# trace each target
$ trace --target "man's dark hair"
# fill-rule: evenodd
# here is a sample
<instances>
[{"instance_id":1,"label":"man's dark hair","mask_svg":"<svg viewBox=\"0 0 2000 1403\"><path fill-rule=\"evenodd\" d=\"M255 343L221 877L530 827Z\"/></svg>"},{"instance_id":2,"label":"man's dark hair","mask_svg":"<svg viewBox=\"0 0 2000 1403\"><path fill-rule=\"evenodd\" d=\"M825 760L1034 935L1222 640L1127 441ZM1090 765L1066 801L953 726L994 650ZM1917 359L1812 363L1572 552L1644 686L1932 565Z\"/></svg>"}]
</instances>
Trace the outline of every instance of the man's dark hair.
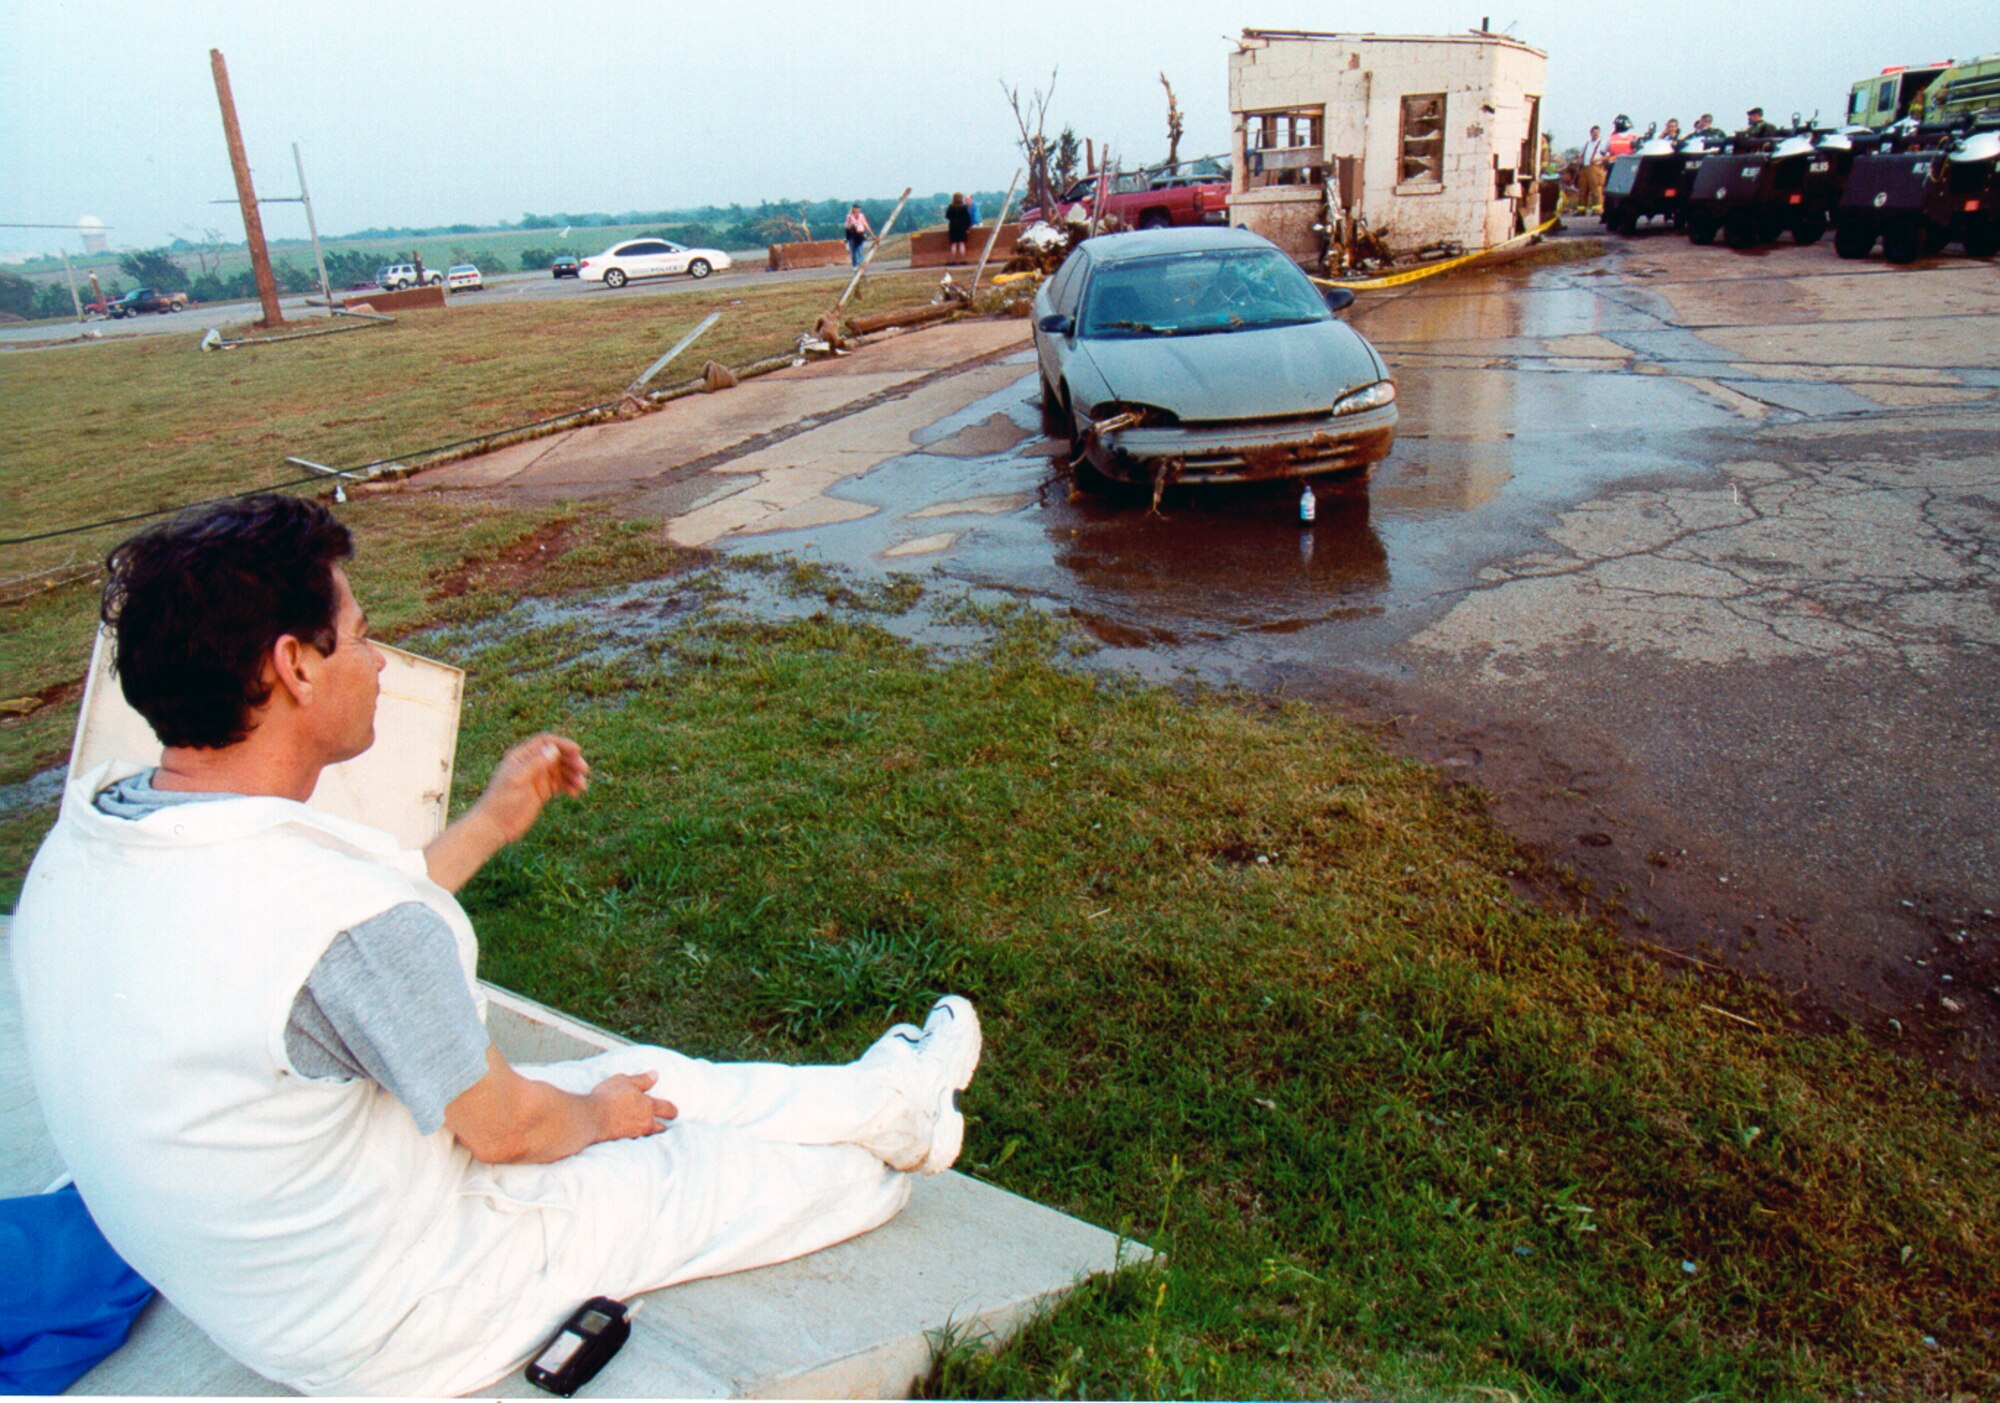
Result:
<instances>
[{"instance_id":1,"label":"man's dark hair","mask_svg":"<svg viewBox=\"0 0 2000 1403\"><path fill-rule=\"evenodd\" d=\"M270 687L261 677L265 657L278 637L291 634L329 655L337 644L338 593L332 569L353 553L351 534L323 505L303 498L263 493L188 510L129 539L110 552L101 619L116 632L115 664L123 693L166 746L217 748L240 742L249 734L251 711L269 699Z\"/></svg>"}]
</instances>

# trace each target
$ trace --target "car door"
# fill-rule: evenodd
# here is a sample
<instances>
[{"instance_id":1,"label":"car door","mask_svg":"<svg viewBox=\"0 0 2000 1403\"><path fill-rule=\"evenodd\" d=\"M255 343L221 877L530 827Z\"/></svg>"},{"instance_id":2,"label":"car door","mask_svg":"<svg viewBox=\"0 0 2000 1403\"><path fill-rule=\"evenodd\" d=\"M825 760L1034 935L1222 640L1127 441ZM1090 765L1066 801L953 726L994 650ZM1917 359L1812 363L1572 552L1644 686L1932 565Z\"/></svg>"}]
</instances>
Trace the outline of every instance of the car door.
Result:
<instances>
[{"instance_id":1,"label":"car door","mask_svg":"<svg viewBox=\"0 0 2000 1403\"><path fill-rule=\"evenodd\" d=\"M628 278L638 278L658 276L667 271L662 265L661 255L666 251L666 244L657 240L639 240L620 246L614 262L624 270Z\"/></svg>"},{"instance_id":2,"label":"car door","mask_svg":"<svg viewBox=\"0 0 2000 1403\"><path fill-rule=\"evenodd\" d=\"M1079 248L1065 262L1048 287L1048 307L1055 314L1074 318L1078 309L1080 293L1087 276L1090 258L1085 248ZM1047 383L1060 392L1063 384L1063 368L1069 355L1071 338L1038 331L1035 336L1040 364Z\"/></svg>"},{"instance_id":3,"label":"car door","mask_svg":"<svg viewBox=\"0 0 2000 1403\"><path fill-rule=\"evenodd\" d=\"M661 244L665 251L661 259L661 272L668 274L681 274L686 272L691 259L691 252L684 246L668 241Z\"/></svg>"}]
</instances>

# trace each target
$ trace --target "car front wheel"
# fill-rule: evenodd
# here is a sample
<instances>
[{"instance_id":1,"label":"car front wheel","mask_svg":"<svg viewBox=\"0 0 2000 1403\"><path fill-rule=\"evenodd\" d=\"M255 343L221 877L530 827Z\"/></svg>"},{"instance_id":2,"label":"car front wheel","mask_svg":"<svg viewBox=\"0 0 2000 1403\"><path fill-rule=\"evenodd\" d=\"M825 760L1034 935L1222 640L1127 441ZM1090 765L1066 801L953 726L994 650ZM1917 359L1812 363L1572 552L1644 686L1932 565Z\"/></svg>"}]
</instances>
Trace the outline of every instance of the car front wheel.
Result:
<instances>
[{"instance_id":1,"label":"car front wheel","mask_svg":"<svg viewBox=\"0 0 2000 1403\"><path fill-rule=\"evenodd\" d=\"M1045 435L1052 439L1064 437L1067 431L1067 419L1060 400L1043 376L1039 381L1040 391L1039 405L1041 425Z\"/></svg>"},{"instance_id":2,"label":"car front wheel","mask_svg":"<svg viewBox=\"0 0 2000 1403\"><path fill-rule=\"evenodd\" d=\"M712 270L711 265L706 259L695 259L689 264L688 271L690 277L699 280L707 277Z\"/></svg>"},{"instance_id":3,"label":"car front wheel","mask_svg":"<svg viewBox=\"0 0 2000 1403\"><path fill-rule=\"evenodd\" d=\"M603 279L606 286L614 289L623 287L627 281L627 276L621 269L613 268L606 271Z\"/></svg>"}]
</instances>

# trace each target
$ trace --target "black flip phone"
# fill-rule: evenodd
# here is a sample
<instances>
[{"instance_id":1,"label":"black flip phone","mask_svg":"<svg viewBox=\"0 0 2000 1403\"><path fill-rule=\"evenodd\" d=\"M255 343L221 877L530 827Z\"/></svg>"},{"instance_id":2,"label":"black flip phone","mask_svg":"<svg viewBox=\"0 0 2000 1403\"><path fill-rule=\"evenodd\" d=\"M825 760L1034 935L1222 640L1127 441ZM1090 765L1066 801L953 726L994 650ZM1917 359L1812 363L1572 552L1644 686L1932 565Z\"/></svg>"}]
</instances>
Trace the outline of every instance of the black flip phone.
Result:
<instances>
[{"instance_id":1,"label":"black flip phone","mask_svg":"<svg viewBox=\"0 0 2000 1403\"><path fill-rule=\"evenodd\" d=\"M598 1296L581 1305L526 1367L525 1376L531 1384L564 1398L572 1395L597 1374L629 1337L631 1328L627 1309L622 1303Z\"/></svg>"}]
</instances>

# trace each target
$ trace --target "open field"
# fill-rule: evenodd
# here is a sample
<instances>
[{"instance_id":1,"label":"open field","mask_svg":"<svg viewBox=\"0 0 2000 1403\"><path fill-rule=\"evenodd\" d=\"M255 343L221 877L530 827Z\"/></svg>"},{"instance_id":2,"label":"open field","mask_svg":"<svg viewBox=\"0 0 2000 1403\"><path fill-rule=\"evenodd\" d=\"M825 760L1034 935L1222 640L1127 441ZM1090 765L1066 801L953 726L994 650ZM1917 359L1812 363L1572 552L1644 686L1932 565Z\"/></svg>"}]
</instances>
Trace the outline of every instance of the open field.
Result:
<instances>
[{"instance_id":1,"label":"open field","mask_svg":"<svg viewBox=\"0 0 2000 1403\"><path fill-rule=\"evenodd\" d=\"M427 268L442 268L459 261L463 252L488 275L521 271L521 254L527 250L571 251L581 257L591 256L627 239L653 233L681 242L691 242L674 223L646 223L572 229L567 239L559 229L493 231L482 233L395 238L323 240L322 252L365 251L385 262L404 261L412 251L420 254ZM88 274L94 271L107 288L114 282L130 288L135 282L118 267L118 253L71 256L70 262L83 300L89 300ZM287 262L316 277L311 242L286 238L269 244L273 262ZM209 270L225 279L250 270L247 248L232 247L209 256ZM61 285L65 276L60 261L42 260L9 268L32 281ZM909 225L883 242L878 258L908 258ZM736 261L763 265L766 248L761 246L726 249ZM192 251L170 253L193 277L203 270ZM838 238L838 228L815 229L816 235ZM345 283L336 279L336 291Z\"/></svg>"},{"instance_id":2,"label":"open field","mask_svg":"<svg viewBox=\"0 0 2000 1403\"><path fill-rule=\"evenodd\" d=\"M468 802L509 738L547 724L579 737L598 780L466 888L490 977L610 1027L712 1057L839 1058L946 987L980 1001L990 1052L967 1101L968 1172L1150 1242L1168 1263L1088 1290L995 1359L947 1351L935 1388L993 1396L1974 1397L2000 1390L2000 1308L1991 1289L2000 1153L1992 1107L1853 1037L1808 1036L1777 998L1634 952L1578 893L1498 831L1477 792L1399 759L1317 708L1093 678L1072 665L1086 640L1040 612L929 594L910 578L872 586L784 557L717 568L592 509L496 510L455 496L357 499L342 510L361 542L353 578L382 635L470 670L456 797ZM826 290L781 288L733 299L702 295L409 317L392 328L207 357L163 339L1 361L0 535L32 531L285 479L285 452L346 465L604 399L713 305L735 305L692 357L740 361L787 343ZM26 778L65 748L95 591L80 584L7 611L0 663L11 696L50 691L51 703L0 724L0 783ZM0 577L99 555L126 527L7 549ZM889 636L880 620L921 610L974 643L931 653ZM50 814L45 804L0 823L0 863L14 880ZM871 294L884 305L929 291L919 275ZM638 598L598 588L656 579Z\"/></svg>"},{"instance_id":3,"label":"open field","mask_svg":"<svg viewBox=\"0 0 2000 1403\"><path fill-rule=\"evenodd\" d=\"M0 396L9 408L0 432L0 539L12 540L299 479L287 454L342 468L398 456L616 398L629 381L711 310L725 316L657 385L696 372L707 358L738 365L784 350L838 292L824 284L618 297L575 304L516 304L407 315L398 322L305 341L203 354L194 334L98 344L0 360ZM0 784L19 782L66 752L87 645L93 589L80 585L5 611L0 663L6 700L45 696L51 703L0 722ZM96 560L137 526L116 526L0 548L0 582ZM850 306L890 306L925 299L935 283L918 273L871 278ZM471 532L496 509L467 504L434 508L455 527L430 518L416 532Z\"/></svg>"}]
</instances>

